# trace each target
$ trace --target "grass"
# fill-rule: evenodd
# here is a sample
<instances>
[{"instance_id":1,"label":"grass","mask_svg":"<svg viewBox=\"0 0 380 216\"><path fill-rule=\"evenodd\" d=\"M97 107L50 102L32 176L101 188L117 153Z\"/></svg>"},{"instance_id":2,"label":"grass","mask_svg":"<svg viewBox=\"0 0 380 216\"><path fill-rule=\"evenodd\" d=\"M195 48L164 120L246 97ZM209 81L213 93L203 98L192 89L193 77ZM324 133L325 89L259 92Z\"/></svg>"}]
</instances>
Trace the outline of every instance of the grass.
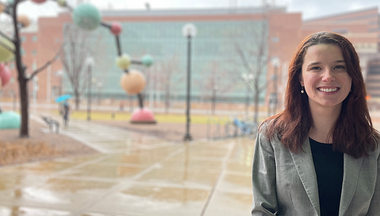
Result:
<instances>
[{"instance_id":1,"label":"grass","mask_svg":"<svg viewBox=\"0 0 380 216\"><path fill-rule=\"evenodd\" d=\"M91 120L106 120L125 121L129 121L131 116L130 113L118 112L114 113L114 117L112 112L103 112L91 111ZM226 116L215 116L199 115L191 114L191 123L200 124L206 124L210 121L215 122L217 121L221 123L224 123L230 120L230 118ZM168 123L186 123L186 115L174 114L166 114L158 113L154 115L157 122ZM87 111L73 111L70 116L71 118L84 120L87 119Z\"/></svg>"}]
</instances>

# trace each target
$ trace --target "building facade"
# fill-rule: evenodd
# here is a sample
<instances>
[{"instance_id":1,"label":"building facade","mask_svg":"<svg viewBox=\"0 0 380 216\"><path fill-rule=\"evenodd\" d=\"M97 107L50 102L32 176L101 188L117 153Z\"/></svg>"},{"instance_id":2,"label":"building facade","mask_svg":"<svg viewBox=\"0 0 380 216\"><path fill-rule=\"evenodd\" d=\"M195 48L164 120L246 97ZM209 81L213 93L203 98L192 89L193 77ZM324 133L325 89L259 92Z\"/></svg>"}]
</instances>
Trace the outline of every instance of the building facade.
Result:
<instances>
[{"instance_id":1,"label":"building facade","mask_svg":"<svg viewBox=\"0 0 380 216\"><path fill-rule=\"evenodd\" d=\"M307 35L319 31L333 31L344 35L350 39L359 53L364 76L366 80L368 93L375 97L380 97L380 73L378 65L380 45L378 8L373 8L316 19L302 21L302 13L288 13L283 7L262 7L254 8L187 10L111 11L102 11L103 20L109 22L118 21L124 26L120 38L123 53L129 54L133 59L139 59L146 54L152 55L156 61L152 67L146 68L136 65L130 67L140 69L144 73L148 82L144 92L147 99L163 100L170 95L171 100L184 101L186 94L187 40L182 34L182 27L187 23L193 23L197 28L197 36L192 39L192 100L196 102L208 101L215 95L217 102L236 103L245 103L247 98L252 101L254 89L254 81L257 76L258 84L261 89L260 102L268 104L274 97L280 109L283 102L288 65L299 42ZM89 38L93 41L92 50L88 55L95 58L95 64L91 75L94 80L83 82L83 91L82 99L87 96L88 90L87 85L92 84L92 90L102 98L127 99L127 94L120 88L119 81L122 71L115 66L117 50L114 36L105 28L99 27L90 34ZM21 33L25 39L23 45L25 52L23 59L28 68L28 73L43 65L54 57L65 39L65 26L72 25L71 14L63 13L56 17L44 17L39 19L36 31ZM38 80L31 81L30 94L33 99L40 102L52 102L54 98L63 93L73 93L71 85L66 76L62 63L59 59L38 75ZM11 91L18 92L18 88L14 83L3 88L3 95ZM86 72L88 66L84 65L82 73Z\"/></svg>"}]
</instances>

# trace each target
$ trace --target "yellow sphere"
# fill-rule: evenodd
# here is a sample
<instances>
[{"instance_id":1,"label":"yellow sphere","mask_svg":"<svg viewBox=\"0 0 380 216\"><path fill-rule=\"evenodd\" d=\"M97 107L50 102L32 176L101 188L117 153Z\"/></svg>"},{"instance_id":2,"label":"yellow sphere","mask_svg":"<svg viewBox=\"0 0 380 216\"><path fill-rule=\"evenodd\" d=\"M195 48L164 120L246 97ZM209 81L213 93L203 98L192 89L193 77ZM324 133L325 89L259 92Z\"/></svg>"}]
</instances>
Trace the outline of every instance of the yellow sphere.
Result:
<instances>
[{"instance_id":1,"label":"yellow sphere","mask_svg":"<svg viewBox=\"0 0 380 216\"><path fill-rule=\"evenodd\" d=\"M7 47L12 49L13 50L14 50L14 44L10 41L2 37L0 37L0 62L5 62L11 60L13 57L14 59L14 51L12 51L9 50L2 45L3 44L7 46Z\"/></svg>"},{"instance_id":2,"label":"yellow sphere","mask_svg":"<svg viewBox=\"0 0 380 216\"><path fill-rule=\"evenodd\" d=\"M19 15L17 19L19 23L21 23L24 28L25 26L25 28L29 26L30 25L30 21L28 17L24 15Z\"/></svg>"},{"instance_id":3,"label":"yellow sphere","mask_svg":"<svg viewBox=\"0 0 380 216\"><path fill-rule=\"evenodd\" d=\"M131 59L129 55L125 54L124 54L121 56L117 57L116 61L116 65L123 70L124 70L128 69L131 63Z\"/></svg>"},{"instance_id":4,"label":"yellow sphere","mask_svg":"<svg viewBox=\"0 0 380 216\"><path fill-rule=\"evenodd\" d=\"M140 93L145 87L146 81L145 82L145 77L140 71L136 70L131 70L127 73L123 73L123 74L120 80L120 84L123 89L129 94L131 94L131 95Z\"/></svg>"}]
</instances>

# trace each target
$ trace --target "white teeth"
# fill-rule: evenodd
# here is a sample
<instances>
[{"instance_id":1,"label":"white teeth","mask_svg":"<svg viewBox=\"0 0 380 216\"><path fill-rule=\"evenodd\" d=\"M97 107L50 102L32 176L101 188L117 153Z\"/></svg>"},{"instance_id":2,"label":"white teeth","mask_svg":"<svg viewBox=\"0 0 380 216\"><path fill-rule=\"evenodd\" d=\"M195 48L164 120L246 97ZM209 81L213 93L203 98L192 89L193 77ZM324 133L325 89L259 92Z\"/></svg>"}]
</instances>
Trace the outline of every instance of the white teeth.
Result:
<instances>
[{"instance_id":1,"label":"white teeth","mask_svg":"<svg viewBox=\"0 0 380 216\"><path fill-rule=\"evenodd\" d=\"M337 91L337 88L319 88L320 91L325 92L332 92Z\"/></svg>"}]
</instances>

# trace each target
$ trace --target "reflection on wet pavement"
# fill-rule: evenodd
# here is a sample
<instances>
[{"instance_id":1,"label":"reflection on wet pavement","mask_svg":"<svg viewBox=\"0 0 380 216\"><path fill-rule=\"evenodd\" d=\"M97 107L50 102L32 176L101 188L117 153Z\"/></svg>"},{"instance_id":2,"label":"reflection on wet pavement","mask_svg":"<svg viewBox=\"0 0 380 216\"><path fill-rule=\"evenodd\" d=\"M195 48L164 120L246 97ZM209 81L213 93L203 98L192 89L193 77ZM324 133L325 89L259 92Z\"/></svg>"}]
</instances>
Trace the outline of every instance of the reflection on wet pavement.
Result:
<instances>
[{"instance_id":1,"label":"reflection on wet pavement","mask_svg":"<svg viewBox=\"0 0 380 216\"><path fill-rule=\"evenodd\" d=\"M100 154L58 159L53 161L38 162L4 167L0 167L0 216L17 215L76 215L81 216L126 215L130 216L139 215L191 216L195 215L222 216L249 215L252 197L251 186L251 164L254 140L246 138L212 141L203 140L186 143L172 143L153 137L83 121L77 121L72 123L64 132L85 142L89 145L101 150Z\"/></svg>"}]
</instances>

